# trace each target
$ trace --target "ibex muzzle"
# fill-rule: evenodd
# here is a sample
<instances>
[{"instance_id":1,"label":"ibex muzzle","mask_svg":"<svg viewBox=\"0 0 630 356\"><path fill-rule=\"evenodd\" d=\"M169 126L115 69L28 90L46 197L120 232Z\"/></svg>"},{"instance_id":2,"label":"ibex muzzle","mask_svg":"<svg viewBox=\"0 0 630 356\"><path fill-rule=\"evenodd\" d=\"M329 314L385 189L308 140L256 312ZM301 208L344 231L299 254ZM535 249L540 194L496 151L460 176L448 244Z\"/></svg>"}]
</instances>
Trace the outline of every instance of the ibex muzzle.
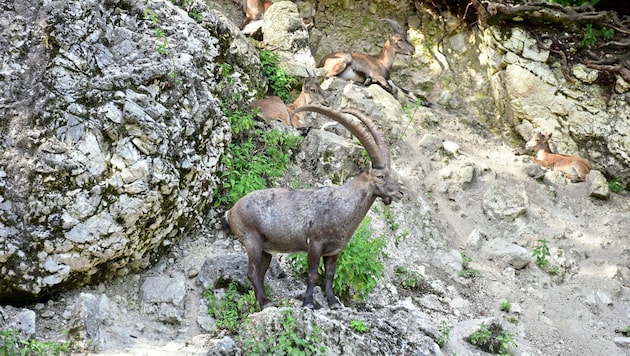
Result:
<instances>
[{"instance_id":1,"label":"ibex muzzle","mask_svg":"<svg viewBox=\"0 0 630 356\"><path fill-rule=\"evenodd\" d=\"M301 106L294 112L313 111L323 114L341 123L357 137L368 153L372 162L371 166L341 186L335 186L312 189L299 189L277 188L254 191L240 199L226 214L226 220L232 231L239 237L248 254L248 277L252 285L259 305L263 308L273 304L265 295L264 278L272 257L272 253L307 252L308 268L308 280L303 305L314 308L313 291L318 278L319 261L323 258L325 270L325 294L330 308L337 308L343 306L334 294L332 286L338 257L367 213L376 198L380 197L386 205L403 198L401 187L390 167L390 155L382 132L373 121L357 109L347 108L338 111L321 106ZM359 121L350 118L354 115Z\"/></svg>"}]
</instances>

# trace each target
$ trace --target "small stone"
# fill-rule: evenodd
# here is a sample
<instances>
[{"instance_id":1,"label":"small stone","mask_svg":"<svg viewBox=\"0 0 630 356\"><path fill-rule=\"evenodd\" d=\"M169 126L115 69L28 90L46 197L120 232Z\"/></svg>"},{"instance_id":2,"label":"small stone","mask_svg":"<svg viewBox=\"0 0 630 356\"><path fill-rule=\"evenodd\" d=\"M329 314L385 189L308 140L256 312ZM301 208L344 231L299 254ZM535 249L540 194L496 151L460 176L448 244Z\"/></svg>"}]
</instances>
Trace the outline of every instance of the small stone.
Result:
<instances>
[{"instance_id":1,"label":"small stone","mask_svg":"<svg viewBox=\"0 0 630 356\"><path fill-rule=\"evenodd\" d=\"M199 273L198 269L192 268L188 271L188 278L192 278L196 277Z\"/></svg>"}]
</instances>

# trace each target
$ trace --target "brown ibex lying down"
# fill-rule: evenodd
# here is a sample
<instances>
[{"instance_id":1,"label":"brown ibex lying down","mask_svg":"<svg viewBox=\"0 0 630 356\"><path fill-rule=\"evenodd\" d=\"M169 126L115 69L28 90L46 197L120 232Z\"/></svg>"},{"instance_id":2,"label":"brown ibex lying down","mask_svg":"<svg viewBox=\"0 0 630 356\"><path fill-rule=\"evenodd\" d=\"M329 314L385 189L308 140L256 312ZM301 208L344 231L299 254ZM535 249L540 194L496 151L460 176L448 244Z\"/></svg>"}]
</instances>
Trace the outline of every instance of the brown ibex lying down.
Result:
<instances>
[{"instance_id":1,"label":"brown ibex lying down","mask_svg":"<svg viewBox=\"0 0 630 356\"><path fill-rule=\"evenodd\" d=\"M385 43L379 54L375 55L345 51L334 52L324 57L316 67L321 67L327 70L326 79L335 76L345 80L350 80L368 85L374 81L387 90L391 92L393 83L390 79L390 72L396 53L407 55L411 55L415 53L415 48L407 39L407 31L400 26L396 21L386 18L381 20L388 22L391 25L394 32Z\"/></svg>"},{"instance_id":2,"label":"brown ibex lying down","mask_svg":"<svg viewBox=\"0 0 630 356\"><path fill-rule=\"evenodd\" d=\"M571 180L571 182L581 182L585 180L592 167L589 161L581 157L552 153L549 145L549 141L552 136L552 133L546 134L540 131L536 131L533 136L526 144L527 149L536 151L536 156L533 160L543 167L561 172L564 177Z\"/></svg>"},{"instance_id":3,"label":"brown ibex lying down","mask_svg":"<svg viewBox=\"0 0 630 356\"><path fill-rule=\"evenodd\" d=\"M252 108L259 108L260 112L259 117L268 122L278 120L290 127L301 128L305 127L304 117L306 113L303 112L291 115L294 110L304 105L315 104L324 104L325 100L323 92L315 76L310 78L308 81L304 81L301 92L297 99L291 104L285 105L283 101L278 97L274 96L254 101L251 105Z\"/></svg>"},{"instance_id":4,"label":"brown ibex lying down","mask_svg":"<svg viewBox=\"0 0 630 356\"><path fill-rule=\"evenodd\" d=\"M264 277L274 253L307 252L308 278L303 306L314 308L313 291L318 278L318 265L323 256L325 271L325 295L330 308L341 308L341 303L334 294L332 284L339 255L378 196L386 205L403 197L401 187L390 168L390 156L383 134L372 120L356 109L346 108L338 111L321 106L301 106L295 111L313 111L326 115L342 124L357 137L370 156L371 166L341 186L332 186L313 189L299 189L277 188L254 191L240 199L225 215L226 221L233 232L239 237L248 254L248 277L252 284L259 305L263 308L274 304L265 296ZM344 115L344 113L356 116L363 124Z\"/></svg>"}]
</instances>

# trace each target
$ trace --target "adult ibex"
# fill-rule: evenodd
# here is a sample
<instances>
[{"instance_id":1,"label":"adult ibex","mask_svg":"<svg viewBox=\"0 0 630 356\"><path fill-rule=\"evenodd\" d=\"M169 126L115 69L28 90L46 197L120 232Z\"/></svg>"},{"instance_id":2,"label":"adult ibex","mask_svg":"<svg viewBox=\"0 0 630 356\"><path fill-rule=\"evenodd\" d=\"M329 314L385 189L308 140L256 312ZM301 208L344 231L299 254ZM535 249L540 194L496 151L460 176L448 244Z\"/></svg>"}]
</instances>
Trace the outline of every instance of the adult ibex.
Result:
<instances>
[{"instance_id":1,"label":"adult ibex","mask_svg":"<svg viewBox=\"0 0 630 356\"><path fill-rule=\"evenodd\" d=\"M386 18L381 20L388 22L391 26L394 32L385 43L379 54L375 55L345 51L334 52L324 57L318 64L318 68L322 67L327 70L326 79L335 76L346 80L350 80L368 85L374 81L387 90L391 91L393 83L390 79L390 72L396 53L407 55L411 55L415 53L415 48L407 39L407 31L400 26L396 21Z\"/></svg>"},{"instance_id":2,"label":"adult ibex","mask_svg":"<svg viewBox=\"0 0 630 356\"><path fill-rule=\"evenodd\" d=\"M545 134L540 131L535 131L534 135L526 144L527 149L536 151L536 156L533 160L544 168L548 168L553 170L560 171L564 177L571 180L571 182L581 182L585 180L592 167L589 161L581 157L552 153L549 145L549 141L553 133Z\"/></svg>"},{"instance_id":3,"label":"adult ibex","mask_svg":"<svg viewBox=\"0 0 630 356\"><path fill-rule=\"evenodd\" d=\"M342 124L356 136L369 154L372 166L341 186L297 190L285 188L277 188L254 191L240 199L226 214L226 221L233 232L239 237L248 254L248 277L252 284L259 305L263 308L274 304L265 295L264 278L272 257L272 253L283 253L307 251L308 279L303 306L314 308L313 291L318 278L318 265L323 256L325 271L325 295L330 308L341 308L340 300L334 295L332 286L338 257L378 196L386 205L403 197L401 187L390 167L390 156L383 134L372 120L356 109L346 108L338 111L321 106L308 105L299 108L294 112L313 111L326 115ZM344 115L344 113L356 116L364 125Z\"/></svg>"},{"instance_id":4,"label":"adult ibex","mask_svg":"<svg viewBox=\"0 0 630 356\"><path fill-rule=\"evenodd\" d=\"M241 25L241 30L248 24L252 21L254 21L262 19L264 12L270 7L272 3L271 1L255 0L238 0L237 2L241 3L246 16Z\"/></svg>"},{"instance_id":5,"label":"adult ibex","mask_svg":"<svg viewBox=\"0 0 630 356\"><path fill-rule=\"evenodd\" d=\"M306 126L304 119L305 113L302 112L292 116L291 113L296 109L304 105L315 104L324 104L325 100L323 92L318 82L316 77L311 77L308 81L304 80L301 93L293 103L286 105L279 97L275 96L257 100L252 103L251 108L260 108L260 117L267 122L275 120L281 121L289 127L302 128Z\"/></svg>"}]
</instances>

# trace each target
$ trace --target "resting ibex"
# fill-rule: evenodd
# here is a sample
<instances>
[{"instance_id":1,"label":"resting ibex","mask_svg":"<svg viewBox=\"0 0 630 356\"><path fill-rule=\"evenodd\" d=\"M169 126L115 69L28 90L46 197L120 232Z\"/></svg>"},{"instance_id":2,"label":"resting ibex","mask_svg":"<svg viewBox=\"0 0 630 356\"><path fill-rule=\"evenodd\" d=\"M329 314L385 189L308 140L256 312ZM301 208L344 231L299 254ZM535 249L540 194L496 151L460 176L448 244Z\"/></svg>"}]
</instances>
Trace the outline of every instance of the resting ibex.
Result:
<instances>
[{"instance_id":1,"label":"resting ibex","mask_svg":"<svg viewBox=\"0 0 630 356\"><path fill-rule=\"evenodd\" d=\"M388 22L392 27L394 32L385 43L382 49L378 55L370 55L356 52L342 51L332 53L324 57L319 63L317 67L322 67L327 70L326 79L335 76L345 80L350 80L368 85L373 81L377 82L381 86L386 90L391 91L392 83L390 79L390 72L396 53L407 55L411 55L415 53L415 48L407 39L407 31L400 26L396 21L386 18L381 20Z\"/></svg>"},{"instance_id":2,"label":"resting ibex","mask_svg":"<svg viewBox=\"0 0 630 356\"><path fill-rule=\"evenodd\" d=\"M304 119L305 113L299 113L292 116L291 114L295 109L304 105L315 104L324 104L325 100L323 92L318 82L316 77L310 77L309 81L304 81L301 92L297 99L291 104L285 105L283 101L277 96L257 100L251 104L251 108L260 108L260 117L267 122L275 120L281 121L289 127L302 128L306 126Z\"/></svg>"},{"instance_id":3,"label":"resting ibex","mask_svg":"<svg viewBox=\"0 0 630 356\"><path fill-rule=\"evenodd\" d=\"M283 253L307 251L308 279L303 306L314 308L313 290L318 278L318 266L322 256L325 268L325 294L330 308L341 308L341 303L334 294L332 285L338 257L376 198L380 197L386 205L403 197L401 187L390 168L390 156L383 134L372 120L356 109L346 108L338 111L321 106L309 106L299 107L295 112L313 111L326 115L342 124L356 136L367 151L372 162L371 166L341 186L297 190L285 188L277 188L254 191L239 200L226 214L226 221L233 232L239 237L248 254L248 277L252 284L259 306L263 308L274 304L265 295L264 278L272 257L272 253ZM342 114L347 113L357 117L366 127Z\"/></svg>"},{"instance_id":4,"label":"resting ibex","mask_svg":"<svg viewBox=\"0 0 630 356\"><path fill-rule=\"evenodd\" d=\"M526 144L526 148L530 150L536 150L536 157L532 160L545 168L549 168L553 170L560 171L564 177L571 180L571 182L581 182L585 180L592 167L589 161L581 157L552 153L548 143L552 133L546 134L536 130L533 137Z\"/></svg>"}]
</instances>

